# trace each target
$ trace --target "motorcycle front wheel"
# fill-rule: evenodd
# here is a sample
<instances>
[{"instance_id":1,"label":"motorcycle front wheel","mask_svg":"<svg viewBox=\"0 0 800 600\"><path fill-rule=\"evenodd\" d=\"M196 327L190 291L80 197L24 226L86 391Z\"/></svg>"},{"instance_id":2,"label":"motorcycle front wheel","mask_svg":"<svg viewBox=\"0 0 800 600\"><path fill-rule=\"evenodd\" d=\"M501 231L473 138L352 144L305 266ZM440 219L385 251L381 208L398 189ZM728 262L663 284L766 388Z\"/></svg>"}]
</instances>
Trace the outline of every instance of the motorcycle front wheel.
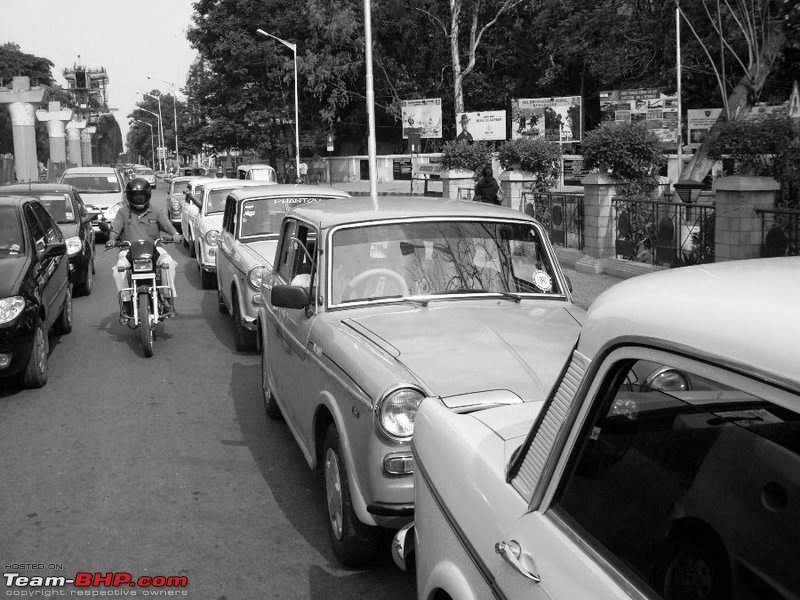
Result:
<instances>
[{"instance_id":1,"label":"motorcycle front wheel","mask_svg":"<svg viewBox=\"0 0 800 600\"><path fill-rule=\"evenodd\" d=\"M141 294L138 296L139 328L140 338L144 355L146 357L151 357L153 353L153 326L151 322L151 315L150 298L148 294Z\"/></svg>"}]
</instances>

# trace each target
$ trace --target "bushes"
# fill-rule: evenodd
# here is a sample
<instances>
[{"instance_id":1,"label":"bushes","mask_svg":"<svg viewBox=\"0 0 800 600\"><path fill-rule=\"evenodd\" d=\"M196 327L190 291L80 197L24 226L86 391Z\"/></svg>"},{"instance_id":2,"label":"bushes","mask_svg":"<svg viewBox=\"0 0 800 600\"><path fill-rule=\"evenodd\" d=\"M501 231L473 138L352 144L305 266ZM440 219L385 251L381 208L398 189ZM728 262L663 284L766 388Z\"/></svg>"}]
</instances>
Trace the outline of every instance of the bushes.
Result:
<instances>
[{"instance_id":1,"label":"bushes","mask_svg":"<svg viewBox=\"0 0 800 600\"><path fill-rule=\"evenodd\" d=\"M523 137L504 142L500 149L498 158L501 165L504 169L514 168L518 166L521 170L531 172L537 175L534 187L537 191L545 191L556 184L560 173L561 149L559 143L549 142L542 138L529 138Z\"/></svg>"},{"instance_id":2,"label":"bushes","mask_svg":"<svg viewBox=\"0 0 800 600\"><path fill-rule=\"evenodd\" d=\"M471 170L478 174L485 165L491 165L491 156L492 150L490 146L483 142L477 142L470 144L463 142L449 141L444 144L442 148L442 167L445 169L462 169Z\"/></svg>"}]
</instances>

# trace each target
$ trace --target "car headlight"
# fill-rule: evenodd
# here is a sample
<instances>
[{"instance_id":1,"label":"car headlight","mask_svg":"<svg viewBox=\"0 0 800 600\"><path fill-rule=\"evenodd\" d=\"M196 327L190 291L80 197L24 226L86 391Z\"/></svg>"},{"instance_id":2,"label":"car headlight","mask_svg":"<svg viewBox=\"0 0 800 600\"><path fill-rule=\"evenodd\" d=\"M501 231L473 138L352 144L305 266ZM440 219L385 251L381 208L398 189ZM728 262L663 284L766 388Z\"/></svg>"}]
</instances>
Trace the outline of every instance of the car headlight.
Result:
<instances>
[{"instance_id":1,"label":"car headlight","mask_svg":"<svg viewBox=\"0 0 800 600\"><path fill-rule=\"evenodd\" d=\"M181 202L177 199L172 198L170 202L173 212L179 212L181 208Z\"/></svg>"},{"instance_id":2,"label":"car headlight","mask_svg":"<svg viewBox=\"0 0 800 600\"><path fill-rule=\"evenodd\" d=\"M0 325L6 324L17 318L22 312L25 306L25 301L23 297L19 296L14 296L0 299Z\"/></svg>"},{"instance_id":3,"label":"car headlight","mask_svg":"<svg viewBox=\"0 0 800 600\"><path fill-rule=\"evenodd\" d=\"M122 205L121 203L117 203L107 208L103 213L103 215L106 220L113 221Z\"/></svg>"},{"instance_id":4,"label":"car headlight","mask_svg":"<svg viewBox=\"0 0 800 600\"><path fill-rule=\"evenodd\" d=\"M82 245L81 241L79 237L70 237L65 240L66 243L67 253L70 257L80 252Z\"/></svg>"},{"instance_id":5,"label":"car headlight","mask_svg":"<svg viewBox=\"0 0 800 600\"><path fill-rule=\"evenodd\" d=\"M267 272L268 271L267 267L263 265L258 266L254 267L248 272L248 281L251 287L256 290L260 289L262 279Z\"/></svg>"},{"instance_id":6,"label":"car headlight","mask_svg":"<svg viewBox=\"0 0 800 600\"><path fill-rule=\"evenodd\" d=\"M692 389L687 376L683 373L677 370L669 368L662 368L657 370L648 376L645 382L645 387L655 390L667 392L672 391L687 391Z\"/></svg>"},{"instance_id":7,"label":"car headlight","mask_svg":"<svg viewBox=\"0 0 800 600\"><path fill-rule=\"evenodd\" d=\"M418 390L409 388L400 388L386 395L380 400L376 409L378 424L385 433L394 438L409 438L413 435L415 416L420 403L424 397Z\"/></svg>"},{"instance_id":8,"label":"car headlight","mask_svg":"<svg viewBox=\"0 0 800 600\"><path fill-rule=\"evenodd\" d=\"M216 246L219 238L220 232L216 230L211 230L206 233L204 237L206 243L211 246Z\"/></svg>"}]
</instances>

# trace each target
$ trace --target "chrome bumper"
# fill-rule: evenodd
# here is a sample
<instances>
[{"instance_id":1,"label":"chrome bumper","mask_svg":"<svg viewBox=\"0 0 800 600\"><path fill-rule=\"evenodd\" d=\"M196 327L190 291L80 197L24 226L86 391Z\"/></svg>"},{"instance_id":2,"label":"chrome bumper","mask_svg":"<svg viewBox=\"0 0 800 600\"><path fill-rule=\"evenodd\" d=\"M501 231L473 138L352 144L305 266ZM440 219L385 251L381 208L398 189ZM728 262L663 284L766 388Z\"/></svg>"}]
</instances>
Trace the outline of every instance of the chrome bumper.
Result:
<instances>
[{"instance_id":1,"label":"chrome bumper","mask_svg":"<svg viewBox=\"0 0 800 600\"><path fill-rule=\"evenodd\" d=\"M392 557L396 565L401 569L407 571L413 562L415 546L415 527L413 521L398 530L393 539L391 549Z\"/></svg>"}]
</instances>

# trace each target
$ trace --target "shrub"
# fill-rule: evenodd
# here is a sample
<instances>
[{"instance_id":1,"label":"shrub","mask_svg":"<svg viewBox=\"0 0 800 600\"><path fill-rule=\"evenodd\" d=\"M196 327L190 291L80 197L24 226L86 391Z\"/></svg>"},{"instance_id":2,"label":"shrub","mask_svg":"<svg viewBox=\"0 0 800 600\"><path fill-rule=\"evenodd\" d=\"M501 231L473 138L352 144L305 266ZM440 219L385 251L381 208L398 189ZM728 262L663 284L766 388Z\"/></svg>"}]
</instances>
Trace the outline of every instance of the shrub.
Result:
<instances>
[{"instance_id":1,"label":"shrub","mask_svg":"<svg viewBox=\"0 0 800 600\"><path fill-rule=\"evenodd\" d=\"M585 167L607 172L614 177L625 180L629 193L646 193L658 183L659 170L666 164L666 157L660 149L657 137L640 123L604 123L585 135L582 146Z\"/></svg>"},{"instance_id":2,"label":"shrub","mask_svg":"<svg viewBox=\"0 0 800 600\"><path fill-rule=\"evenodd\" d=\"M478 174L484 166L491 165L491 156L492 150L490 146L483 142L475 142L471 144L464 142L448 141L442 145L442 167L445 169L462 169L471 170Z\"/></svg>"},{"instance_id":3,"label":"shrub","mask_svg":"<svg viewBox=\"0 0 800 600\"><path fill-rule=\"evenodd\" d=\"M533 138L523 137L504 142L500 147L498 159L503 169L510 169L517 165L523 170L536 174L536 182L533 187L537 190L544 191L554 186L558 179L560 172L560 163L562 152L561 147L558 143L546 141L542 138Z\"/></svg>"}]
</instances>

